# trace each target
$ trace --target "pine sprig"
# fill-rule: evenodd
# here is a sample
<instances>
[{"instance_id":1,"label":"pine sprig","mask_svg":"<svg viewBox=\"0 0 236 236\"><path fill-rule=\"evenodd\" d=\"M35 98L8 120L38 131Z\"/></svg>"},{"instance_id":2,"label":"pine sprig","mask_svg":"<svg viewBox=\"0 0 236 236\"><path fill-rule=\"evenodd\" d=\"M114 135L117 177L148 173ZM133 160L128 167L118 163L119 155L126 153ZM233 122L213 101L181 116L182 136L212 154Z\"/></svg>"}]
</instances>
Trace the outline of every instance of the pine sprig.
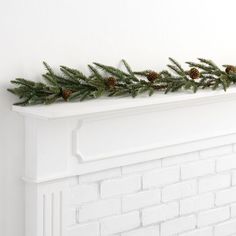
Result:
<instances>
[{"instance_id":1,"label":"pine sprig","mask_svg":"<svg viewBox=\"0 0 236 236\"><path fill-rule=\"evenodd\" d=\"M150 96L158 91L166 93L173 92L180 90L191 90L195 92L200 89L210 88L213 90L221 88L226 91L229 86L236 83L236 67L228 64L222 66L227 68L223 70L212 61L204 58L199 58L197 62L186 62L190 69L186 70L174 59L169 57L171 64L166 65L171 71L164 69L158 73L151 70L133 71L128 63L123 58L122 62L126 70L124 70L98 63L92 63L95 65L88 65L90 75L84 75L81 71L65 66L60 66L60 73L56 73L46 62L42 62L47 72L42 76L46 82L37 82L20 78L10 81L15 87L7 89L21 100L14 105L50 104L60 100L70 101L73 100L78 100L82 101L86 99L97 98L104 95L111 96L121 96L126 95L135 97L146 92ZM155 75L154 79L149 77Z\"/></svg>"},{"instance_id":2,"label":"pine sprig","mask_svg":"<svg viewBox=\"0 0 236 236\"><path fill-rule=\"evenodd\" d=\"M103 65L104 64L94 62L93 64L94 64L101 69L106 72L112 75L119 77L121 80L124 77L128 76L128 74L121 70L117 68L111 66Z\"/></svg>"},{"instance_id":3,"label":"pine sprig","mask_svg":"<svg viewBox=\"0 0 236 236\"><path fill-rule=\"evenodd\" d=\"M127 70L130 75L130 78L134 81L138 82L139 81L132 70L128 63L123 59L122 60L122 61Z\"/></svg>"},{"instance_id":4,"label":"pine sprig","mask_svg":"<svg viewBox=\"0 0 236 236\"><path fill-rule=\"evenodd\" d=\"M181 71L184 76L185 72L184 70L178 62L174 59L170 57L169 58L169 59L175 66L180 73Z\"/></svg>"}]
</instances>

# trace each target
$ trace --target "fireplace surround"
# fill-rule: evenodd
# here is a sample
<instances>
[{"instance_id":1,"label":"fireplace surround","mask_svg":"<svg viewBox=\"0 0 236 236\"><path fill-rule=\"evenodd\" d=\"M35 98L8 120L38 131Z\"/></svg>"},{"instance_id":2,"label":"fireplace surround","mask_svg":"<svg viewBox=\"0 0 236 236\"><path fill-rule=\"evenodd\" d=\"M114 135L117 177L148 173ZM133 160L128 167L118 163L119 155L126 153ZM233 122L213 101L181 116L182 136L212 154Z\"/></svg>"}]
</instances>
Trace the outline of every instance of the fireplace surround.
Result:
<instances>
[{"instance_id":1,"label":"fireplace surround","mask_svg":"<svg viewBox=\"0 0 236 236\"><path fill-rule=\"evenodd\" d=\"M39 106L27 107L13 106L13 110L24 116L25 122L25 174L23 178L25 182L25 208L26 236L147 236L206 236L224 236L236 234L236 88L231 88L226 91L202 91L197 94L181 93L166 95L157 94L150 98L145 97L131 98L106 98L78 103L60 103L47 106Z\"/></svg>"}]
</instances>

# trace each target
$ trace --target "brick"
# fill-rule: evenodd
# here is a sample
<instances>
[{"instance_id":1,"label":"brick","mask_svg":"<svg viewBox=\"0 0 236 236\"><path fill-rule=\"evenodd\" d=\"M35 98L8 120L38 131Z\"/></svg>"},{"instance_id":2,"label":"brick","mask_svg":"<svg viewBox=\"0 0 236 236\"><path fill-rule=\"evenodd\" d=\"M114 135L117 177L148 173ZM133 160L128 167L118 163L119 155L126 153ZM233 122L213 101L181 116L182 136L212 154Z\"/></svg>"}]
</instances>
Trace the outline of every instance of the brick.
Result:
<instances>
[{"instance_id":1,"label":"brick","mask_svg":"<svg viewBox=\"0 0 236 236\"><path fill-rule=\"evenodd\" d=\"M176 219L169 221L167 221L161 224L161 236L169 236L184 232L185 231L194 229L196 225L196 220L195 216L191 215L191 216L180 217Z\"/></svg>"},{"instance_id":2,"label":"brick","mask_svg":"<svg viewBox=\"0 0 236 236\"><path fill-rule=\"evenodd\" d=\"M142 221L144 226L150 224L159 222L174 218L174 217L178 216L179 212L179 207L178 203L174 202L167 204L163 204L161 205L148 208L142 210Z\"/></svg>"},{"instance_id":3,"label":"brick","mask_svg":"<svg viewBox=\"0 0 236 236\"><path fill-rule=\"evenodd\" d=\"M232 174L232 184L235 185L236 185L236 172L235 170Z\"/></svg>"},{"instance_id":4,"label":"brick","mask_svg":"<svg viewBox=\"0 0 236 236\"><path fill-rule=\"evenodd\" d=\"M193 153L188 153L176 156L173 156L165 158L162 159L162 166L167 166L178 165L188 162L195 161L199 159L199 155L198 152L191 152Z\"/></svg>"},{"instance_id":5,"label":"brick","mask_svg":"<svg viewBox=\"0 0 236 236\"><path fill-rule=\"evenodd\" d=\"M236 144L233 144L233 152L236 152Z\"/></svg>"},{"instance_id":6,"label":"brick","mask_svg":"<svg viewBox=\"0 0 236 236\"><path fill-rule=\"evenodd\" d=\"M196 194L197 190L197 184L196 180L190 180L192 181L188 181L182 182L168 186L163 188L162 194L162 198L163 202L171 201L172 200L179 199L190 196Z\"/></svg>"},{"instance_id":7,"label":"brick","mask_svg":"<svg viewBox=\"0 0 236 236\"><path fill-rule=\"evenodd\" d=\"M122 200L122 208L124 212L142 208L148 206L160 203L161 194L159 189L155 190L144 191L137 193L125 196Z\"/></svg>"},{"instance_id":8,"label":"brick","mask_svg":"<svg viewBox=\"0 0 236 236\"><path fill-rule=\"evenodd\" d=\"M216 205L223 205L229 203L236 202L236 187L235 187L233 188L232 188L218 192L216 194Z\"/></svg>"},{"instance_id":9,"label":"brick","mask_svg":"<svg viewBox=\"0 0 236 236\"><path fill-rule=\"evenodd\" d=\"M180 214L182 215L200 211L201 210L205 210L213 207L214 205L214 194L212 193L208 193L210 194L206 194L197 196L191 198L183 199L185 200L180 200Z\"/></svg>"},{"instance_id":10,"label":"brick","mask_svg":"<svg viewBox=\"0 0 236 236\"><path fill-rule=\"evenodd\" d=\"M215 169L215 164L214 160L205 160L203 161L199 161L192 163L186 164L181 166L181 178L183 179L187 179L202 176L209 174L210 174L214 173Z\"/></svg>"},{"instance_id":11,"label":"brick","mask_svg":"<svg viewBox=\"0 0 236 236\"><path fill-rule=\"evenodd\" d=\"M206 158L215 157L228 154L232 153L233 149L232 151L232 145L226 145L224 146L216 147L200 151L200 157L202 158Z\"/></svg>"},{"instance_id":12,"label":"brick","mask_svg":"<svg viewBox=\"0 0 236 236\"><path fill-rule=\"evenodd\" d=\"M82 183L88 183L95 182L103 180L113 178L122 176L121 175L121 170L120 168L117 168L113 169L102 171L97 172L80 176L79 178L79 182Z\"/></svg>"},{"instance_id":13,"label":"brick","mask_svg":"<svg viewBox=\"0 0 236 236\"><path fill-rule=\"evenodd\" d=\"M88 185L78 185L71 188L72 193L72 203L75 204L80 204L96 200L98 197L98 186L95 184L90 184Z\"/></svg>"},{"instance_id":14,"label":"brick","mask_svg":"<svg viewBox=\"0 0 236 236\"><path fill-rule=\"evenodd\" d=\"M148 188L164 186L165 185L176 182L179 180L179 175L180 175L178 167L169 167L171 168L166 168L158 170L152 171L151 171L143 176L143 188Z\"/></svg>"},{"instance_id":15,"label":"brick","mask_svg":"<svg viewBox=\"0 0 236 236\"><path fill-rule=\"evenodd\" d=\"M228 236L236 233L236 220L234 219L235 220L230 220L220 224L216 226L215 227L215 236Z\"/></svg>"},{"instance_id":16,"label":"brick","mask_svg":"<svg viewBox=\"0 0 236 236\"><path fill-rule=\"evenodd\" d=\"M122 173L125 174L130 174L138 172L142 172L153 169L157 169L161 167L161 160L153 160L155 161L150 161L142 163L132 165L124 166L122 169Z\"/></svg>"},{"instance_id":17,"label":"brick","mask_svg":"<svg viewBox=\"0 0 236 236\"><path fill-rule=\"evenodd\" d=\"M230 211L229 207L221 207L223 208L218 208L214 209L199 213L198 218L198 226L201 227L209 225L216 223L218 223L227 219L230 217Z\"/></svg>"},{"instance_id":18,"label":"brick","mask_svg":"<svg viewBox=\"0 0 236 236\"><path fill-rule=\"evenodd\" d=\"M181 234L178 236L213 236L213 229L211 227L207 227L207 228L200 229L191 231L186 233Z\"/></svg>"},{"instance_id":19,"label":"brick","mask_svg":"<svg viewBox=\"0 0 236 236\"><path fill-rule=\"evenodd\" d=\"M76 208L71 207L67 207L65 210L66 217L65 218L65 225L67 226L71 226L76 224L77 223L76 220L76 212L77 214Z\"/></svg>"},{"instance_id":20,"label":"brick","mask_svg":"<svg viewBox=\"0 0 236 236\"><path fill-rule=\"evenodd\" d=\"M208 177L203 178L199 180L199 192L201 193L214 190L225 188L229 187L230 185L231 180L230 179L230 175L226 173L227 174L220 174Z\"/></svg>"},{"instance_id":21,"label":"brick","mask_svg":"<svg viewBox=\"0 0 236 236\"><path fill-rule=\"evenodd\" d=\"M139 212L138 211L134 211L136 212L133 212L117 216L110 217L105 219L101 220L101 234L102 236L109 235L131 230L139 226L140 224Z\"/></svg>"},{"instance_id":22,"label":"brick","mask_svg":"<svg viewBox=\"0 0 236 236\"><path fill-rule=\"evenodd\" d=\"M129 177L118 178L120 179L107 180L101 183L101 195L104 199L104 197L109 197L117 195L126 194L131 193L137 191L141 189L141 180L140 176L127 176Z\"/></svg>"},{"instance_id":23,"label":"brick","mask_svg":"<svg viewBox=\"0 0 236 236\"><path fill-rule=\"evenodd\" d=\"M67 229L67 233L64 235L73 236L83 235L90 236L99 236L99 223L90 223L88 224L84 224L68 228Z\"/></svg>"},{"instance_id":24,"label":"brick","mask_svg":"<svg viewBox=\"0 0 236 236\"><path fill-rule=\"evenodd\" d=\"M231 217L236 217L236 204L232 204L234 205L231 205Z\"/></svg>"},{"instance_id":25,"label":"brick","mask_svg":"<svg viewBox=\"0 0 236 236\"><path fill-rule=\"evenodd\" d=\"M224 171L236 168L236 154L233 154L225 157L221 157L216 160L216 170L217 172Z\"/></svg>"},{"instance_id":26,"label":"brick","mask_svg":"<svg viewBox=\"0 0 236 236\"><path fill-rule=\"evenodd\" d=\"M118 199L111 199L107 200L103 200L96 202L84 205L80 208L79 213L79 220L80 222L84 222L90 220L92 220L103 217L120 213L121 209L121 201Z\"/></svg>"},{"instance_id":27,"label":"brick","mask_svg":"<svg viewBox=\"0 0 236 236\"><path fill-rule=\"evenodd\" d=\"M159 226L155 225L156 226L153 226L142 228L128 232L120 234L122 235L120 236L159 236Z\"/></svg>"}]
</instances>

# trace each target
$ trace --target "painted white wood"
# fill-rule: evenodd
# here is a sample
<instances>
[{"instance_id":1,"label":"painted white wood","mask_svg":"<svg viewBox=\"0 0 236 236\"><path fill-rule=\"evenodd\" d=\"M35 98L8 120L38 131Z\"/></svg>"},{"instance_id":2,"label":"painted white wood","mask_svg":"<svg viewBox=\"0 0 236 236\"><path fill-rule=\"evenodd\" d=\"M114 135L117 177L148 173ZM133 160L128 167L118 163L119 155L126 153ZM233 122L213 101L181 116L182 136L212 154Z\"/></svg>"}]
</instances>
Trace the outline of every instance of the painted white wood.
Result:
<instances>
[{"instance_id":1,"label":"painted white wood","mask_svg":"<svg viewBox=\"0 0 236 236\"><path fill-rule=\"evenodd\" d=\"M63 172L67 170L67 157L71 150L71 142L70 137L71 133L67 133L71 131L67 126L69 121L62 122L59 120L49 121L34 119L27 117L25 123L25 129L26 149L25 155L26 161L25 176L32 178L36 178L40 176L51 175Z\"/></svg>"},{"instance_id":2,"label":"painted white wood","mask_svg":"<svg viewBox=\"0 0 236 236\"><path fill-rule=\"evenodd\" d=\"M236 64L236 49L235 45L236 35L232 29L235 21L236 0L197 1L181 0L177 1L169 0L150 0L146 1L124 0L113 1L109 0L102 0L96 1L92 0L80 1L47 0L33 1L6 0L1 2L0 15L1 42L0 47L2 67L0 66L1 75L0 84L0 141L0 230L0 236L25 236L22 205L23 197L23 187L19 183L19 177L22 173L22 164L24 154L22 150L24 135L22 117L9 111L12 103L18 101L16 97L6 92L6 88L11 87L9 81L17 77L41 81L40 75L45 72L44 68L41 62L45 60L55 69L59 72L59 65L65 64L71 67L77 68L86 73L86 65L94 61L114 66L121 66L120 59L125 58L134 70L150 69L159 70L166 67L170 55L182 63L188 60L195 61L196 57L205 57L213 59L218 65L230 63ZM209 19L214 19L214 23L209 26Z\"/></svg>"},{"instance_id":3,"label":"painted white wood","mask_svg":"<svg viewBox=\"0 0 236 236\"><path fill-rule=\"evenodd\" d=\"M236 103L235 92L231 96L226 93L222 94L219 92L221 99L217 98L214 102L209 98L204 98L200 104L197 97L190 101L186 100L181 101L181 106L175 106L175 101L165 108L169 109L158 109L158 104L151 107L147 103L147 106L120 109L112 112L108 108L106 112L90 114L90 116L74 116L68 115L68 117L55 116L54 119L40 119L43 117L27 116L25 120L26 154L26 158L25 179L34 182L39 182L50 179L72 176L75 174L84 174L118 166L131 164L161 158L175 154L175 152L179 154L189 152L209 146L229 144L235 141L236 128L235 124L236 116ZM45 106L45 110L50 108L54 109L57 105ZM83 103L71 104L78 106L84 106ZM154 99L155 102L157 98L146 98L146 101ZM64 112L68 104L58 104L65 107ZM31 106L22 109L33 109Z\"/></svg>"},{"instance_id":4,"label":"painted white wood","mask_svg":"<svg viewBox=\"0 0 236 236\"><path fill-rule=\"evenodd\" d=\"M231 112L235 110L235 101L220 102L211 104L193 105L190 107L180 107L168 110L155 111L154 109L148 112L143 110L138 113L130 114L124 114L106 118L107 117L100 118L84 119L81 126L77 131L76 142L76 152L81 159L85 162L99 159L110 158L166 147L185 143L194 142L236 132L235 119L236 121L236 112ZM229 118L229 112L232 116ZM94 144L91 149L91 143Z\"/></svg>"},{"instance_id":5,"label":"painted white wood","mask_svg":"<svg viewBox=\"0 0 236 236\"><path fill-rule=\"evenodd\" d=\"M155 94L151 97L145 96L139 96L134 99L130 97L112 98L103 97L96 100L85 101L81 102L67 103L59 103L47 106L43 105L38 105L29 107L13 106L13 110L22 114L26 116L33 116L37 118L48 119L66 118L75 116L79 117L86 116L91 116L93 117L98 114L103 113L119 111L136 110L142 109L153 108L157 111L163 109L173 109L177 107L183 107L202 104L206 104L228 100L235 100L236 96L236 87L231 87L225 92L222 90L213 91L211 90L205 90L199 91L195 94L191 92L181 92L171 93L167 95L161 94Z\"/></svg>"},{"instance_id":6,"label":"painted white wood","mask_svg":"<svg viewBox=\"0 0 236 236\"><path fill-rule=\"evenodd\" d=\"M236 89L232 88L226 93L221 91L209 92L203 92L196 94L157 95L151 98L142 97L137 99L126 98L120 99L104 99L80 103L56 104L48 106L23 107L13 107L13 109L25 116L25 174L24 179L26 183L26 236L67 236L68 233L87 232L90 226L84 225L78 228L68 229L66 221L70 218L68 209L76 207L72 200L73 196L72 190L78 183L78 176L84 174L130 165L201 150L236 143ZM93 224L91 229L97 234L97 224ZM76 219L75 211L69 211L74 212L72 218Z\"/></svg>"}]
</instances>

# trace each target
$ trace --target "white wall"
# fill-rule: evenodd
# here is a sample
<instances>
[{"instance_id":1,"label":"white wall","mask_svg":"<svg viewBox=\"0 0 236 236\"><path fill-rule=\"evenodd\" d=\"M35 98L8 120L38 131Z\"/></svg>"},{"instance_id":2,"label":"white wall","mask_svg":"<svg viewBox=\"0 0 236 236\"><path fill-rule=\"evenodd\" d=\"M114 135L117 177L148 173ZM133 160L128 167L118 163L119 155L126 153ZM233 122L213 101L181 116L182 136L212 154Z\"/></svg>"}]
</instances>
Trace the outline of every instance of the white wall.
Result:
<instances>
[{"instance_id":1,"label":"white wall","mask_svg":"<svg viewBox=\"0 0 236 236\"><path fill-rule=\"evenodd\" d=\"M86 64L93 61L97 61L109 64L118 65L121 58L126 58L130 64L139 69L150 67L158 69L166 64L168 55L174 57L181 61L190 60L196 57L207 57L214 58L216 62L225 63L236 62L236 56L235 12L236 4L235 0L200 0L196 1L186 0L98 0L39 0L0 0L0 7L0 123L0 177L0 181L0 235L9 236L24 236L24 205L23 201L24 195L23 184L21 180L23 165L23 119L9 110L15 98L4 90L9 86L9 80L18 77L23 77L36 80L43 71L41 62L46 59L53 67L62 64L78 67L84 70Z\"/></svg>"}]
</instances>

